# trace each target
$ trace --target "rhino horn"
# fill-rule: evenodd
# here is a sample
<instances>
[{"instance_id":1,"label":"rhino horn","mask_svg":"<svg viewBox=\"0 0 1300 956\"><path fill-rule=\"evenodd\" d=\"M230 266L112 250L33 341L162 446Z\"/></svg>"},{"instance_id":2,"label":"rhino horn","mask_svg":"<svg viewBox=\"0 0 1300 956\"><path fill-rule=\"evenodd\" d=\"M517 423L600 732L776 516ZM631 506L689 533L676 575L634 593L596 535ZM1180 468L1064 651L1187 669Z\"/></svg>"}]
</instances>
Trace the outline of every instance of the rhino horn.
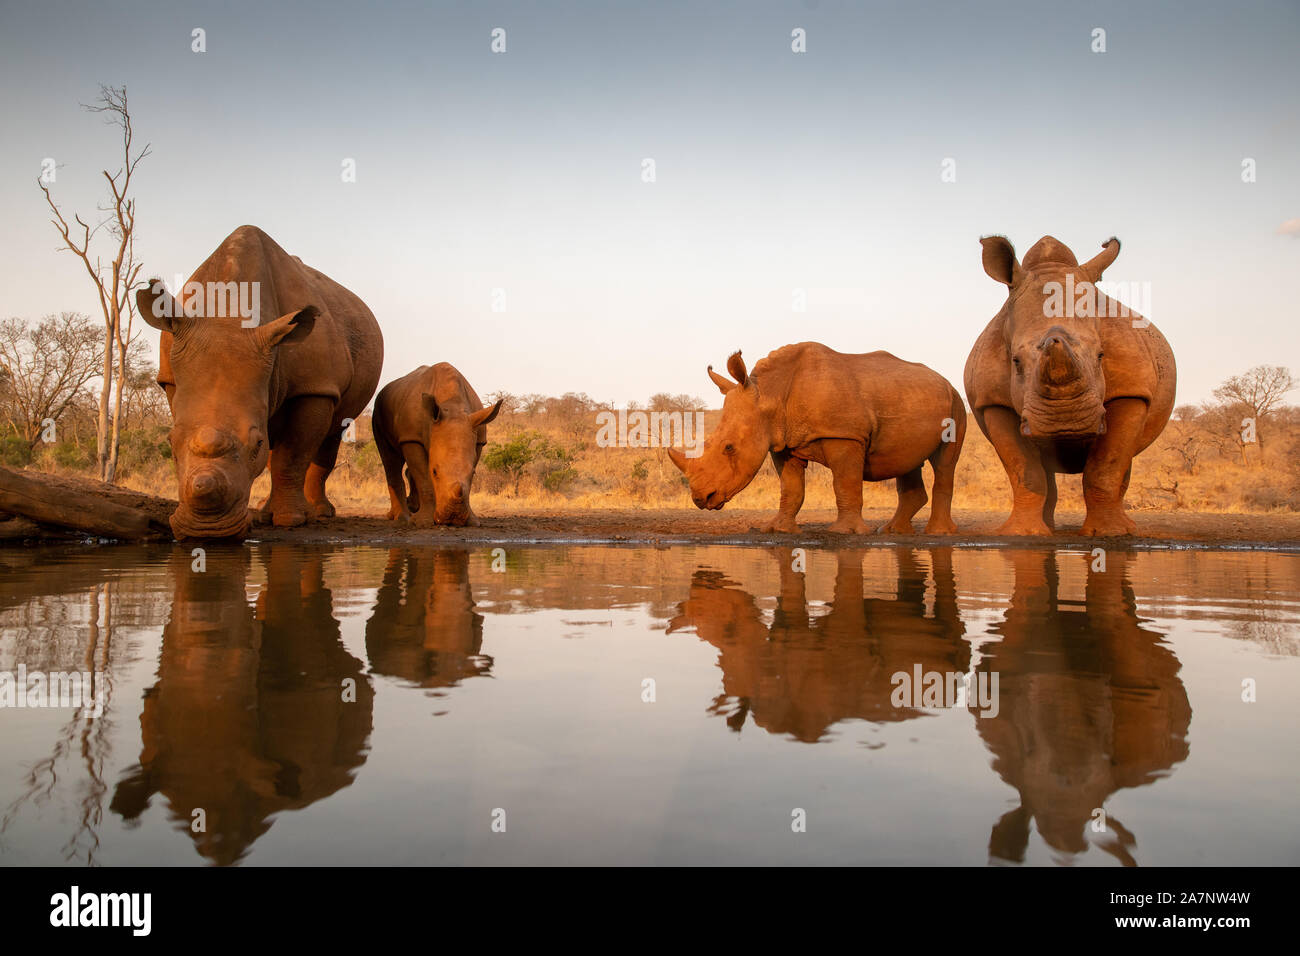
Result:
<instances>
[{"instance_id":1,"label":"rhino horn","mask_svg":"<svg viewBox=\"0 0 1300 956\"><path fill-rule=\"evenodd\" d=\"M1049 334L1040 346L1044 354L1040 367L1040 378L1044 384L1054 386L1064 385L1079 377L1080 370L1072 352L1062 336Z\"/></svg>"},{"instance_id":2,"label":"rhino horn","mask_svg":"<svg viewBox=\"0 0 1300 956\"><path fill-rule=\"evenodd\" d=\"M667 448L666 450L670 460L683 474L687 473L687 460L685 454L681 451L675 448Z\"/></svg>"}]
</instances>

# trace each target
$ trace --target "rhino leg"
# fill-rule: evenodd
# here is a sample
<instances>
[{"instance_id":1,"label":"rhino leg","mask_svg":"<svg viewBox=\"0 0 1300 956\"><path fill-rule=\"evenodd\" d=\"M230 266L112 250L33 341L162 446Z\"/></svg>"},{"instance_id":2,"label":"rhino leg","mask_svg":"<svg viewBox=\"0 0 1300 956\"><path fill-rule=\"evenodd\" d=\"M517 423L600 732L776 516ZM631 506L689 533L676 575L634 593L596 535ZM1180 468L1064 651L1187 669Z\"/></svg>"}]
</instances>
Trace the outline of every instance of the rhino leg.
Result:
<instances>
[{"instance_id":1,"label":"rhino leg","mask_svg":"<svg viewBox=\"0 0 1300 956\"><path fill-rule=\"evenodd\" d=\"M1046 489L1042 515L1044 522L1051 532L1055 532L1054 512L1058 499L1057 479L1054 471L1045 469Z\"/></svg>"},{"instance_id":2,"label":"rhino leg","mask_svg":"<svg viewBox=\"0 0 1300 956\"><path fill-rule=\"evenodd\" d=\"M891 520L879 528L879 533L888 534L912 534L913 530L911 522L916 513L926 504L927 500L922 467L918 467L912 471L897 478L898 505L895 513Z\"/></svg>"},{"instance_id":3,"label":"rhino leg","mask_svg":"<svg viewBox=\"0 0 1300 956\"><path fill-rule=\"evenodd\" d=\"M393 444L376 416L374 420L373 434L377 449L380 456L390 497L390 509L387 516L390 520L406 523L412 519L407 506L406 485L403 473L405 462L401 452Z\"/></svg>"},{"instance_id":4,"label":"rhino leg","mask_svg":"<svg viewBox=\"0 0 1300 956\"><path fill-rule=\"evenodd\" d=\"M871 532L862 517L863 486L866 451L864 443L842 439L826 439L821 442L827 466L831 469L837 509L837 519L828 528L828 532L863 534Z\"/></svg>"},{"instance_id":5,"label":"rhino leg","mask_svg":"<svg viewBox=\"0 0 1300 956\"><path fill-rule=\"evenodd\" d=\"M800 530L795 519L803 503L805 495L805 484L806 462L787 453L779 453L773 452L771 457L779 479L781 492L778 514L769 522L757 530L772 533L796 533Z\"/></svg>"},{"instance_id":6,"label":"rhino leg","mask_svg":"<svg viewBox=\"0 0 1300 956\"><path fill-rule=\"evenodd\" d=\"M983 429L997 452L1006 472L1011 488L1013 498L1011 515L995 533L1002 535L1048 535L1052 531L1043 519L1048 498L1048 479L1037 448L1020 437L1018 417L1013 410L999 405L983 408L979 414Z\"/></svg>"},{"instance_id":7,"label":"rhino leg","mask_svg":"<svg viewBox=\"0 0 1300 956\"><path fill-rule=\"evenodd\" d=\"M1086 536L1112 536L1134 534L1137 526L1125 513L1123 503L1131 475L1132 460L1146 422L1147 404L1139 399L1128 398L1114 400L1106 405L1106 431L1095 443L1085 465L1083 475L1083 489L1087 513L1081 533Z\"/></svg>"},{"instance_id":8,"label":"rhino leg","mask_svg":"<svg viewBox=\"0 0 1300 956\"><path fill-rule=\"evenodd\" d=\"M276 429L278 440L271 454L270 464L272 491L267 503L275 527L291 527L306 523L310 513L308 501L304 493L307 469L331 429L335 406L333 401L325 397L311 396L295 400L284 413Z\"/></svg>"},{"instance_id":9,"label":"rhino leg","mask_svg":"<svg viewBox=\"0 0 1300 956\"><path fill-rule=\"evenodd\" d=\"M313 518L333 518L336 512L326 493L325 484L335 465L343 432L336 426L325 438L307 470L304 493L309 505L309 512Z\"/></svg>"},{"instance_id":10,"label":"rhino leg","mask_svg":"<svg viewBox=\"0 0 1300 956\"><path fill-rule=\"evenodd\" d=\"M951 517L951 504L954 490L956 466L963 446L966 426L964 407L960 405L960 397L955 396L954 409L958 426L955 441L941 442L939 449L929 458L933 475L931 511L925 530L926 534L953 534L958 530Z\"/></svg>"},{"instance_id":11,"label":"rhino leg","mask_svg":"<svg viewBox=\"0 0 1300 956\"><path fill-rule=\"evenodd\" d=\"M432 527L435 523L435 496L433 488L427 451L424 445L418 442L407 442L402 444L402 450L407 466L407 474L412 487L411 498L417 502L418 509L415 513L414 523L421 527Z\"/></svg>"}]
</instances>

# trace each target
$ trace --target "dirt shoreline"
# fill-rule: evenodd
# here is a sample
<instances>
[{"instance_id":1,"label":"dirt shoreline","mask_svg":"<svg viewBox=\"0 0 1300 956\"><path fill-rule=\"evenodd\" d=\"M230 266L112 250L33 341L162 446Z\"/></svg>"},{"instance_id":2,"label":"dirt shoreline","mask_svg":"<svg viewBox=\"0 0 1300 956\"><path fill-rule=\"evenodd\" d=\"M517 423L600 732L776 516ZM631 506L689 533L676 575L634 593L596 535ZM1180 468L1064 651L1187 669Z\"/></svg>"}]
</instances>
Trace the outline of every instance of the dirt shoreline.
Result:
<instances>
[{"instance_id":1,"label":"dirt shoreline","mask_svg":"<svg viewBox=\"0 0 1300 956\"><path fill-rule=\"evenodd\" d=\"M294 528L255 524L248 536L248 541L359 544L534 544L587 543L642 545L709 544L812 546L825 549L898 545L924 546L955 545L1141 548L1225 548L1300 551L1300 513L1232 514L1135 510L1130 513L1140 531L1135 537L1085 538L1077 534L1085 518L1082 512L1058 512L1058 535L1038 538L996 536L995 531L1007 515L1000 511L954 510L954 518L961 532L951 536L923 535L925 510L914 522L917 535L845 535L826 532L836 513L831 509L806 508L801 513L799 534L773 534L752 530L770 519L775 509L727 509L714 513L693 509L640 509L623 507L597 510L531 509L481 513L481 526L468 528L400 526L379 515L346 514ZM54 489L90 490L110 501L140 509L163 528L176 502L71 476L41 476ZM87 540L87 534L39 526L20 518L0 522L0 544L20 545L24 542ZM874 528L889 520L891 509L865 509L863 518Z\"/></svg>"},{"instance_id":2,"label":"dirt shoreline","mask_svg":"<svg viewBox=\"0 0 1300 956\"><path fill-rule=\"evenodd\" d=\"M346 515L293 528L254 525L245 541L249 543L319 543L364 545L429 544L596 544L665 546L687 544L810 547L828 550L880 546L970 546L1140 549L1169 548L1300 551L1300 516L1195 514L1135 512L1139 535L1115 538L1085 538L1077 534L1084 515L1066 514L1060 518L1058 535L1035 538L998 536L994 532L1005 516L994 512L956 512L955 517L961 532L953 536L828 534L827 527L834 519L834 511L813 511L804 516L798 534L775 534L752 530L771 515L764 511L744 510L705 514L682 510L617 510L601 511L534 511L503 515L482 515L482 525L469 528L399 526L379 516ZM14 545L87 539L87 535L32 526L32 533L0 544ZM868 524L880 525L891 516L883 509L864 513ZM914 522L919 532L924 521Z\"/></svg>"},{"instance_id":3,"label":"dirt shoreline","mask_svg":"<svg viewBox=\"0 0 1300 956\"><path fill-rule=\"evenodd\" d=\"M1084 515L1065 514L1057 520L1062 533L1042 538L1006 537L994 533L1006 515L990 512L955 512L960 534L950 536L912 535L848 535L827 533L835 512L813 510L801 515L801 531L796 534L772 534L752 529L772 516L766 511L740 510L709 513L681 510L617 510L603 511L537 511L481 516L482 525L470 528L402 528L380 517L343 516L293 529L254 526L248 538L263 542L406 543L594 543L667 545L676 544L802 545L828 549L874 546L997 545L1143 548L1158 547L1238 548L1300 551L1300 516L1195 514L1138 512L1139 536L1106 539L1084 538L1078 534ZM892 513L883 509L863 513L869 525L877 526L887 521ZM913 522L920 531L925 522Z\"/></svg>"}]
</instances>

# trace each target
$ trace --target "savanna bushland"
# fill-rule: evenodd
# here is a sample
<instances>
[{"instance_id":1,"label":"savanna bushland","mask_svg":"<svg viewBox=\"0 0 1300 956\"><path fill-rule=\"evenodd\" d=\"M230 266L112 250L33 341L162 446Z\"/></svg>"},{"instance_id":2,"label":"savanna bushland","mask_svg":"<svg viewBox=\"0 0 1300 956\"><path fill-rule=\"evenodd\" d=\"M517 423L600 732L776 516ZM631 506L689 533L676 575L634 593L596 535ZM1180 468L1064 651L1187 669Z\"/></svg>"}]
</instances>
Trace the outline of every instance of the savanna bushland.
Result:
<instances>
[{"instance_id":1,"label":"savanna bushland","mask_svg":"<svg viewBox=\"0 0 1300 956\"><path fill-rule=\"evenodd\" d=\"M1135 461L1127 503L1132 510L1259 514L1300 511L1300 408L1284 401L1300 383L1286 367L1260 366L1229 376L1206 403L1179 405L1161 437ZM683 477L659 447L605 447L598 440L601 412L618 412L617 406L574 392L553 396L486 391L484 403L504 399L500 415L488 428L489 439L474 480L475 507L487 515L564 510L675 508L694 512ZM96 429L102 326L77 313L60 313L34 321L0 320L0 464L51 473L97 476ZM175 481L168 438L170 416L144 341L139 338L128 351L116 483L133 490L175 498ZM382 468L366 414L358 419L352 441L345 441L329 487L333 501L344 514L383 514L388 503ZM970 427L958 468L954 506L967 510L998 512L1006 509L1006 474L980 430ZM694 396L657 394L627 411L702 413L706 437L716 426L721 412ZM770 461L735 501L734 508L774 508L780 492ZM815 464L808 471L807 507L834 508L829 470ZM1079 475L1059 476L1062 512L1084 510ZM867 483L863 505L881 510L894 507L893 482ZM259 504L270 488L265 473L254 483L253 502Z\"/></svg>"}]
</instances>

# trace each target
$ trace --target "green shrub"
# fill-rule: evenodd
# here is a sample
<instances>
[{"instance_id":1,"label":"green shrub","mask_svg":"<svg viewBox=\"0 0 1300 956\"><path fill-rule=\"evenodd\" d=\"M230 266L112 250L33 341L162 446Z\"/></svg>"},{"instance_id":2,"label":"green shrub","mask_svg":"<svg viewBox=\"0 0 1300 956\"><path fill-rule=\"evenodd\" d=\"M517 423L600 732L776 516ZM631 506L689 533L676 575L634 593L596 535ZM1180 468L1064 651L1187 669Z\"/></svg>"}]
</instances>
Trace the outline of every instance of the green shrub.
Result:
<instances>
[{"instance_id":1,"label":"green shrub","mask_svg":"<svg viewBox=\"0 0 1300 956\"><path fill-rule=\"evenodd\" d=\"M172 459L172 451L168 438L169 428L164 425L155 425L123 432L119 436L117 472L121 475L146 472ZM87 453L86 464L90 464L94 456Z\"/></svg>"},{"instance_id":2,"label":"green shrub","mask_svg":"<svg viewBox=\"0 0 1300 956\"><path fill-rule=\"evenodd\" d=\"M521 431L503 443L490 445L483 451L482 464L486 470L505 476L512 481L514 494L518 494L521 479L532 464L538 481L548 491L560 492L577 478L577 472L571 466L576 457L562 446L536 431Z\"/></svg>"},{"instance_id":3,"label":"green shrub","mask_svg":"<svg viewBox=\"0 0 1300 956\"><path fill-rule=\"evenodd\" d=\"M346 463L358 477L367 478L378 478L383 477L383 465L376 445L371 441L356 446L351 449L351 454L346 456ZM345 453L348 447L344 445Z\"/></svg>"},{"instance_id":4,"label":"green shrub","mask_svg":"<svg viewBox=\"0 0 1300 956\"><path fill-rule=\"evenodd\" d=\"M539 471L543 486L546 490L556 493L563 493L578 477L578 471L567 463L549 461L543 463Z\"/></svg>"},{"instance_id":5,"label":"green shrub","mask_svg":"<svg viewBox=\"0 0 1300 956\"><path fill-rule=\"evenodd\" d=\"M94 457L91 451L71 442L60 442L48 447L47 455L61 468L72 470L88 468L94 462Z\"/></svg>"},{"instance_id":6,"label":"green shrub","mask_svg":"<svg viewBox=\"0 0 1300 956\"><path fill-rule=\"evenodd\" d=\"M30 464L32 459L32 452L27 440L17 436L7 436L0 440L0 463L11 467L20 468Z\"/></svg>"}]
</instances>

